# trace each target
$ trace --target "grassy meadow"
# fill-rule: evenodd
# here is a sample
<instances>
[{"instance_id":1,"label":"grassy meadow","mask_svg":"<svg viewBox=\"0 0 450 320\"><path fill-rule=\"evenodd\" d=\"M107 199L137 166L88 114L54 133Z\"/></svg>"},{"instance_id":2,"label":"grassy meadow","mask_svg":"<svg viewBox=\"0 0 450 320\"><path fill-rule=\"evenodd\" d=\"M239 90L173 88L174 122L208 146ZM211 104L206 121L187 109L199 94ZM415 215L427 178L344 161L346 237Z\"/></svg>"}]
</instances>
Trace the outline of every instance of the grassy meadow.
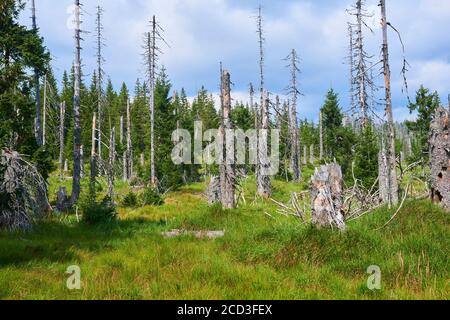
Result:
<instances>
[{"instance_id":1,"label":"grassy meadow","mask_svg":"<svg viewBox=\"0 0 450 320\"><path fill-rule=\"evenodd\" d=\"M166 195L164 205L157 207L118 208L119 218L109 225L91 226L81 223L75 214L52 217L39 221L30 233L0 233L0 299L447 299L449 295L449 267L448 260L450 215L426 200L408 201L394 220L385 228L377 230L387 222L395 211L382 208L348 223L348 230L344 233L328 230L318 230L295 219L276 213L277 205L254 199L254 182L251 178L244 187L246 201L237 210L225 211L216 206L209 207L204 197L205 183L193 184ZM171 239L162 238L161 232L177 228L192 230L225 230L225 237L213 240L197 239L188 235ZM292 191L299 191L306 186L274 180L274 199L287 202ZM66 268L77 264L81 269L81 290L68 290ZM381 267L381 290L370 291L367 287L367 268L372 265ZM130 189L125 183L117 182L117 199L121 199ZM57 177L52 177L49 190L53 198L59 183ZM103 180L99 191L106 192L106 185Z\"/></svg>"}]
</instances>

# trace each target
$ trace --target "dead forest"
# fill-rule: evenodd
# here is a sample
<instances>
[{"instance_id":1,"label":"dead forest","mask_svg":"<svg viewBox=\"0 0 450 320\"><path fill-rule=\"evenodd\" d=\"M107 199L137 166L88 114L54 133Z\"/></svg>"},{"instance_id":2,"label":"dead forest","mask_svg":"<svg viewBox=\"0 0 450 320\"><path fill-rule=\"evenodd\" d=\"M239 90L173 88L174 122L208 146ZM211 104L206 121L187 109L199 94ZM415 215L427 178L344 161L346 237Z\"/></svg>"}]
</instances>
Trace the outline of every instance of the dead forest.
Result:
<instances>
[{"instance_id":1,"label":"dead forest","mask_svg":"<svg viewBox=\"0 0 450 320\"><path fill-rule=\"evenodd\" d=\"M28 118L13 116L12 124L2 129L2 150L0 166L0 189L1 199L0 228L9 230L22 229L29 230L36 219L78 211L87 216L94 211L111 211L125 201L115 193L117 183L125 182L131 187L126 201L134 200L133 188L143 188L147 204L158 205L166 194L188 184L201 181L206 184L204 201L231 210L240 206L248 197L277 204L278 212L265 212L270 215L292 215L302 222L344 231L347 223L383 206L392 212L392 220L407 200L428 198L446 209L450 209L450 175L449 107L435 100L428 108L423 122L398 123L393 113L389 33L395 34L401 43L401 32L389 18L389 8L384 0L379 1L381 32L379 40L381 59L366 50L365 34L371 32L366 21L370 16L364 0L356 0L348 11L348 76L350 105L340 108L337 104L336 93L330 90L323 108L317 108L318 123L302 121L302 96L309 94L300 88L302 62L300 54L301 47L292 49L285 58L287 91L284 97L274 95L266 84L266 44L263 7L258 8L255 23L255 50L259 72L249 86L249 103L244 104L233 100L233 65L218 61L217 79L220 84L220 105L215 105L211 96L203 89L193 103L188 102L185 91L172 91L165 68L160 63L160 58L170 46L165 38L163 22L153 15L149 21L148 30L142 37L142 54L146 77L137 81L134 96L124 85L119 93L114 93L106 71L107 62L103 49L107 41L103 35L103 8L98 7L95 16L95 29L89 35L95 42L97 63L89 89L85 83L82 59L84 45L89 45L82 26L82 2L74 0L73 43L74 56L70 74L65 73L62 86L57 84L51 66L51 59L39 34L36 19L35 0L31 2L33 27L22 41L33 41L33 59L7 56L8 48L2 48L2 79L22 78L30 68L29 92L17 92L15 85L2 89L2 94L11 98L2 108L2 118L25 111ZM210 141L220 141L213 155L217 163L196 162L186 149L180 155L190 160L176 165L171 159L171 151L181 138L173 140L173 131L183 129L195 136L194 121L202 121L205 129L217 129L217 134ZM254 138L245 140L255 155L252 164L236 164L239 148L234 130L257 130ZM299 187L287 204L273 196L272 179L298 183ZM279 133L279 171L272 173L274 155L271 146L275 131ZM11 18L1 22L14 24L14 17L23 6L21 2L5 1L1 11L9 7ZM409 101L408 80L407 44L402 43L404 50L403 71L405 101ZM34 106L34 110L22 111L12 100L27 93ZM56 175L61 183L56 194L48 194L48 174ZM98 179L106 181L107 191L104 199L98 200ZM256 193L249 195L242 185L254 177ZM16 75L9 70L11 62L24 70ZM24 132L36 139L31 143L24 138ZM13 121L24 122L18 127ZM308 186L306 190L300 188L300 184ZM35 150L32 158L28 152Z\"/></svg>"}]
</instances>

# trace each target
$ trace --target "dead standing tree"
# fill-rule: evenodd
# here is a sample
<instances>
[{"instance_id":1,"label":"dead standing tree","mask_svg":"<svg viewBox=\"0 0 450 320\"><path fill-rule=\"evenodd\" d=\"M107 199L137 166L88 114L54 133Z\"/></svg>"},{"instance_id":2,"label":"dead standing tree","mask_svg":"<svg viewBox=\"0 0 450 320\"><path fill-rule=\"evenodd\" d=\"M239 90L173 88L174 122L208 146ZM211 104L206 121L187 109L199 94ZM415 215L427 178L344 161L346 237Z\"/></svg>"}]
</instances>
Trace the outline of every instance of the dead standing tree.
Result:
<instances>
[{"instance_id":1,"label":"dead standing tree","mask_svg":"<svg viewBox=\"0 0 450 320\"><path fill-rule=\"evenodd\" d=\"M80 151L81 143L81 132L80 109L81 102L80 97L81 67L81 35L80 2L79 0L75 0L75 22L74 27L75 50L74 73L74 99L73 103L74 125L74 161L73 174L72 193L70 201L70 205L73 206L78 201L80 194L81 162L81 155Z\"/></svg>"},{"instance_id":2,"label":"dead standing tree","mask_svg":"<svg viewBox=\"0 0 450 320\"><path fill-rule=\"evenodd\" d=\"M260 5L258 12L257 23L257 30L259 46L259 53L260 61L259 59L260 81L260 126L261 130L258 139L258 162L257 185L258 194L262 197L268 199L271 194L271 187L270 176L267 175L267 172L270 167L268 152L269 114L269 103L268 94L264 88L265 83L264 80L264 45L263 28L262 9Z\"/></svg>"},{"instance_id":3,"label":"dead standing tree","mask_svg":"<svg viewBox=\"0 0 450 320\"><path fill-rule=\"evenodd\" d=\"M155 121L154 98L157 64L159 56L162 52L159 46L160 41L167 45L167 43L162 35L163 30L156 20L154 15L151 22L151 32L146 33L144 50L145 48L144 58L149 80L149 100L150 122L150 175L151 185L156 189L158 184L156 176L155 165L155 135L154 131Z\"/></svg>"},{"instance_id":4,"label":"dead standing tree","mask_svg":"<svg viewBox=\"0 0 450 320\"><path fill-rule=\"evenodd\" d=\"M291 101L290 108L291 112L289 116L290 122L290 131L291 161L291 165L293 172L293 177L294 181L299 182L301 178L301 171L300 148L300 143L298 123L297 110L297 104L298 96L300 93L297 87L297 74L301 71L298 67L299 59L295 49L292 49L291 54L285 59L290 62L291 76L291 83L288 89L288 93L291 97Z\"/></svg>"},{"instance_id":5,"label":"dead standing tree","mask_svg":"<svg viewBox=\"0 0 450 320\"><path fill-rule=\"evenodd\" d=\"M351 45L350 54L351 64L355 64L355 66L351 68L351 77L355 74L351 91L354 90L354 98L357 102L356 105L358 105L359 111L353 110L354 113L359 112L359 121L362 128L369 124L369 104L368 89L375 87L370 75L369 61L372 57L365 50L364 44L363 25L371 31L364 19L371 17L365 9L365 0L357 0L355 5L349 13L356 17L356 23L349 24L349 30L355 33L355 36L351 35L350 40Z\"/></svg>"},{"instance_id":6,"label":"dead standing tree","mask_svg":"<svg viewBox=\"0 0 450 320\"><path fill-rule=\"evenodd\" d=\"M133 172L133 154L132 150L131 129L131 112L130 108L131 108L129 99L128 101L127 99L127 106L126 110L127 118L127 137L126 142L127 140L126 149L126 155L124 160L125 162L125 166L126 180L128 181L132 178Z\"/></svg>"},{"instance_id":7,"label":"dead standing tree","mask_svg":"<svg viewBox=\"0 0 450 320\"><path fill-rule=\"evenodd\" d=\"M397 205L399 201L398 192L399 192L398 187L396 159L395 142L395 133L393 115L392 109L391 88L390 80L391 76L389 61L389 52L387 34L387 28L388 24L386 16L386 7L385 0L380 0L381 14L381 19L383 38L382 52L383 54L383 64L385 87L385 91L387 126L387 155L386 153L387 162L388 184L389 206L393 206Z\"/></svg>"},{"instance_id":8,"label":"dead standing tree","mask_svg":"<svg viewBox=\"0 0 450 320\"><path fill-rule=\"evenodd\" d=\"M104 39L102 35L103 27L102 23L102 19L103 9L99 6L97 6L96 25L96 40L97 50L96 54L97 64L97 117L97 133L98 131L97 140L97 144L99 168L103 168L102 161L102 136L103 114L103 77L104 75L103 64L105 61L102 54L102 49L105 45L104 44Z\"/></svg>"},{"instance_id":9,"label":"dead standing tree","mask_svg":"<svg viewBox=\"0 0 450 320\"><path fill-rule=\"evenodd\" d=\"M59 128L59 161L60 177L60 181L63 181L64 175L64 135L65 105L65 101L64 101L60 104L60 108L59 123L60 121Z\"/></svg>"},{"instance_id":10,"label":"dead standing tree","mask_svg":"<svg viewBox=\"0 0 450 320\"><path fill-rule=\"evenodd\" d=\"M231 119L231 110L230 75L228 71L224 70L222 73L221 84L221 99L222 105L221 107L222 121L220 129L220 134L222 146L222 151L220 167L221 201L223 208L229 209L233 209L235 205L236 174L234 164L235 166L235 151L233 127Z\"/></svg>"},{"instance_id":11,"label":"dead standing tree","mask_svg":"<svg viewBox=\"0 0 450 320\"><path fill-rule=\"evenodd\" d=\"M115 128L114 126L111 130L110 135L109 153L108 170L108 196L113 204L114 202L114 176L115 154Z\"/></svg>"},{"instance_id":12,"label":"dead standing tree","mask_svg":"<svg viewBox=\"0 0 450 320\"><path fill-rule=\"evenodd\" d=\"M40 87L40 83L39 72L37 68L35 68L34 73L35 98L35 110L36 114L35 121L35 134L36 140L39 146L43 145L43 140L41 122L41 108ZM36 13L35 0L32 0L32 25L33 31L37 36L38 30L36 20Z\"/></svg>"}]
</instances>

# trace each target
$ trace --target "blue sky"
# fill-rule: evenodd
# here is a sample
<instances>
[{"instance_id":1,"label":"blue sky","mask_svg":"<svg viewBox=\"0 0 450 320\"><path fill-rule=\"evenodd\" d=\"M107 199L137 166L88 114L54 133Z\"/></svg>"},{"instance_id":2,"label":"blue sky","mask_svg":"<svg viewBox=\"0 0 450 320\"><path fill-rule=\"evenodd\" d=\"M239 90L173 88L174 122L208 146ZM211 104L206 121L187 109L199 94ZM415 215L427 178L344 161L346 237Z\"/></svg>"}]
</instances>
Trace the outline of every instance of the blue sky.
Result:
<instances>
[{"instance_id":1,"label":"blue sky","mask_svg":"<svg viewBox=\"0 0 450 320\"><path fill-rule=\"evenodd\" d=\"M142 36L149 28L148 20L155 13L165 30L165 36L171 48L165 48L161 61L164 65L175 89L185 88L189 96L194 96L202 85L215 94L218 90L220 60L230 72L233 84L232 95L235 100L248 100L248 83L258 83L258 50L255 15L259 4L263 6L265 37L267 89L274 94L284 95L289 81L289 71L283 58L287 56L292 48L296 49L301 57L300 91L304 94L298 104L299 117L316 120L326 92L332 86L340 95L341 106L345 111L348 107L348 66L344 64L347 53L347 22L353 19L345 12L355 0L280 0L276 1L200 0L83 0L83 29L90 32L83 35L83 70L88 82L95 65L95 42L94 35L95 7L100 4L104 9L104 34L107 44L105 51L106 64L104 69L117 90L123 80L132 89L137 78L145 77L142 56ZM450 91L450 42L448 38L450 30L450 0L387 0L389 21L401 32L406 49L407 58L411 66L408 75L411 98L421 84L438 91L443 102L447 103L447 95ZM73 59L73 32L66 26L70 17L69 8L73 1L67 0L36 0L37 18L41 33L54 58L53 64L56 75L60 79L64 70L69 69ZM395 33L390 32L390 45L394 110L395 120L402 120L411 117L406 107L407 99L401 91L402 85L401 67L402 59L401 46ZM367 51L374 55L374 61L380 60L380 37L378 0L367 0L367 9L375 14L368 22L374 29L374 34L366 32ZM23 23L30 24L29 4L21 18Z\"/></svg>"}]
</instances>

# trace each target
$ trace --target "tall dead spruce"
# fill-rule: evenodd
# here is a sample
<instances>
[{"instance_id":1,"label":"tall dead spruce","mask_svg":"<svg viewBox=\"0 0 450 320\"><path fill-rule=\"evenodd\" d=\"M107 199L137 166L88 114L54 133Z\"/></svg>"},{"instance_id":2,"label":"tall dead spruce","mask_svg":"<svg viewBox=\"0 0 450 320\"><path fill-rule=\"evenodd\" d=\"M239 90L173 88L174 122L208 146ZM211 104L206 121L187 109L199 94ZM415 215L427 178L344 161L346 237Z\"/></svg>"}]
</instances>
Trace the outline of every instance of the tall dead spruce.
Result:
<instances>
[{"instance_id":1,"label":"tall dead spruce","mask_svg":"<svg viewBox=\"0 0 450 320\"><path fill-rule=\"evenodd\" d=\"M351 77L354 77L352 87L354 100L359 110L353 110L353 115L359 113L358 117L361 127L366 127L369 123L369 103L368 90L374 87L374 84L370 76L369 60L372 58L366 51L364 45L364 41L363 26L365 26L370 29L364 19L372 17L370 16L365 9L365 0L357 0L355 5L350 12L350 14L356 17L356 23L349 23L349 31L355 34L350 36L350 63L355 65L351 67Z\"/></svg>"},{"instance_id":2,"label":"tall dead spruce","mask_svg":"<svg viewBox=\"0 0 450 320\"><path fill-rule=\"evenodd\" d=\"M104 46L104 41L102 33L103 29L102 20L103 9L99 6L97 6L96 27L96 39L97 51L96 55L97 61L97 119L97 146L98 156L99 168L104 167L101 165L102 161L102 141L103 107L103 80L104 72L103 67L104 59L102 54L102 50ZM101 169L100 173L103 171Z\"/></svg>"},{"instance_id":3,"label":"tall dead spruce","mask_svg":"<svg viewBox=\"0 0 450 320\"><path fill-rule=\"evenodd\" d=\"M74 28L75 50L74 73L74 94L73 103L74 125L74 152L73 159L74 161L73 174L72 193L70 201L70 205L72 206L78 201L80 194L81 163L81 155L80 151L81 145L81 132L80 109L81 104L80 95L81 69L81 59L80 55L81 51L81 32L80 28L81 24L80 15L80 0L75 0L75 23Z\"/></svg>"},{"instance_id":4,"label":"tall dead spruce","mask_svg":"<svg viewBox=\"0 0 450 320\"><path fill-rule=\"evenodd\" d=\"M397 205L399 201L398 193L397 167L395 145L395 132L392 108L391 90L391 86L390 82L391 74L389 62L389 52L387 34L387 28L388 24L386 16L386 7L385 0L380 0L381 14L381 19L383 38L382 52L383 54L383 66L385 86L385 96L387 124L387 151L386 155L387 173L387 177L388 197L389 195L388 203L391 207Z\"/></svg>"},{"instance_id":5,"label":"tall dead spruce","mask_svg":"<svg viewBox=\"0 0 450 320\"><path fill-rule=\"evenodd\" d=\"M298 96L300 93L297 87L297 75L300 71L299 67L298 69L299 59L296 50L293 48L291 52L287 59L290 63L291 75L291 83L288 89L288 93L291 97L291 103L290 108L291 112L289 116L290 122L290 131L291 161L291 165L293 172L293 180L299 182L301 178L301 171L300 148L300 144L298 124L297 109L297 104Z\"/></svg>"},{"instance_id":6,"label":"tall dead spruce","mask_svg":"<svg viewBox=\"0 0 450 320\"><path fill-rule=\"evenodd\" d=\"M35 68L34 73L35 98L35 110L36 114L35 121L35 134L36 140L39 146L43 145L43 140L41 122L41 108L40 87L40 83L39 72L37 68ZM38 31L36 20L36 13L35 0L32 0L31 5L32 3L32 24L33 32L37 35Z\"/></svg>"},{"instance_id":7,"label":"tall dead spruce","mask_svg":"<svg viewBox=\"0 0 450 320\"><path fill-rule=\"evenodd\" d=\"M270 167L270 163L268 154L269 116L269 101L268 94L264 88L264 46L262 10L261 5L259 8L259 13L257 19L257 30L259 42L259 51L260 59L259 63L260 73L260 127L261 128L260 132L258 150L258 163L257 186L258 194L267 200L271 194L271 184L270 177L267 173Z\"/></svg>"},{"instance_id":8,"label":"tall dead spruce","mask_svg":"<svg viewBox=\"0 0 450 320\"><path fill-rule=\"evenodd\" d=\"M162 35L163 30L156 20L154 15L151 22L151 31L145 34L145 45L144 47L145 51L144 55L147 72L149 79L148 83L149 87L149 100L150 122L150 169L150 173L151 185L157 189L157 183L155 167L155 135L154 131L155 121L154 98L157 64L159 56L162 52L159 43L162 42L166 43Z\"/></svg>"}]
</instances>

